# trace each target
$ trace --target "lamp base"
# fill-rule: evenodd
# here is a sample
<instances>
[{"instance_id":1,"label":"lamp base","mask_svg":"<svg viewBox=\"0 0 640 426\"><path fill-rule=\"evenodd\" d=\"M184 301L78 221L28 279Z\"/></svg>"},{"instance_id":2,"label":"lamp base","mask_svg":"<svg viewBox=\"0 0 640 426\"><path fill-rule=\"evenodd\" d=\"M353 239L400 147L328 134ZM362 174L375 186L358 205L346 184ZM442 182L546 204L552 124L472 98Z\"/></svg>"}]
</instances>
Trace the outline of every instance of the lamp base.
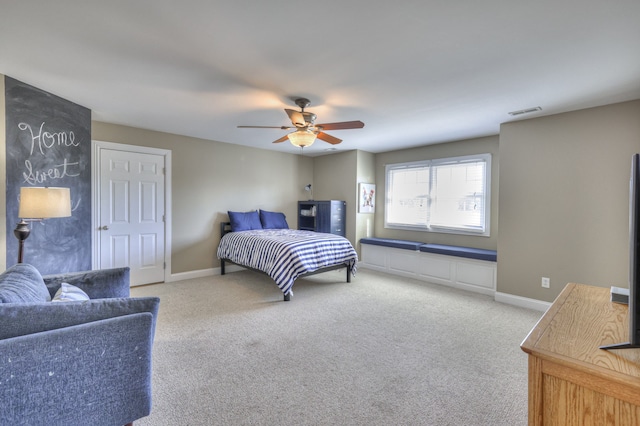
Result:
<instances>
[{"instance_id":1,"label":"lamp base","mask_svg":"<svg viewBox=\"0 0 640 426\"><path fill-rule=\"evenodd\" d=\"M23 263L24 240L26 240L30 234L30 230L26 221L21 220L17 225L14 231L14 234L19 241L18 259L17 262L19 263Z\"/></svg>"}]
</instances>

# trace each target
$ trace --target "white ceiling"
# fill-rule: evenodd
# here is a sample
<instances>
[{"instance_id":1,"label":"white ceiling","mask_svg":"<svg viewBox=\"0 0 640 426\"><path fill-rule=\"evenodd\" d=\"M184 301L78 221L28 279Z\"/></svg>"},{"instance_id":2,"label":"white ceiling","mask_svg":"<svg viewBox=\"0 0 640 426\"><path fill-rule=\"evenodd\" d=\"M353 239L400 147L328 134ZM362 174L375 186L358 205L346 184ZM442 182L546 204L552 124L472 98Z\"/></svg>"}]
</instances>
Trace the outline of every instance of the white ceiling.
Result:
<instances>
[{"instance_id":1,"label":"white ceiling","mask_svg":"<svg viewBox=\"0 0 640 426\"><path fill-rule=\"evenodd\" d=\"M380 2L361 0L179 0L40 0L0 0L0 72L90 108L95 120L292 153L301 152L289 143L271 144L287 132L279 129L237 129L237 125L290 125L283 108L296 108L292 99L303 96L312 100L307 110L318 114L317 122L363 120L364 129L329 131L343 140L337 150L358 149L375 152L495 134L503 122L640 98L640 0L532 0L407 0ZM512 118L507 112L540 106L543 112ZM323 154L330 145L319 140L304 152L313 155Z\"/></svg>"}]
</instances>

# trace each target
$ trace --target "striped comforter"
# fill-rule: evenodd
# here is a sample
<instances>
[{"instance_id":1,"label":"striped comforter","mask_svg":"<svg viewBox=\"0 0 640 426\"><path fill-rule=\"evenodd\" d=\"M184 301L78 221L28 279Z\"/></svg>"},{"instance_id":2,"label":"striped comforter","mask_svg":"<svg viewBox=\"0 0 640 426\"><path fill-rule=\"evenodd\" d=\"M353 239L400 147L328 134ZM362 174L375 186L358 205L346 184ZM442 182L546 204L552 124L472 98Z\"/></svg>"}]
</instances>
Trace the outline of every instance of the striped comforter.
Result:
<instances>
[{"instance_id":1,"label":"striped comforter","mask_svg":"<svg viewBox=\"0 0 640 426\"><path fill-rule=\"evenodd\" d=\"M260 270L268 274L276 283L286 296L290 292L296 277L308 272L313 272L321 268L344 263L348 264L352 274L356 273L357 254L351 244L346 238L332 234L286 229L264 229L227 233L222 238L217 253L218 259L227 259L237 264Z\"/></svg>"}]
</instances>

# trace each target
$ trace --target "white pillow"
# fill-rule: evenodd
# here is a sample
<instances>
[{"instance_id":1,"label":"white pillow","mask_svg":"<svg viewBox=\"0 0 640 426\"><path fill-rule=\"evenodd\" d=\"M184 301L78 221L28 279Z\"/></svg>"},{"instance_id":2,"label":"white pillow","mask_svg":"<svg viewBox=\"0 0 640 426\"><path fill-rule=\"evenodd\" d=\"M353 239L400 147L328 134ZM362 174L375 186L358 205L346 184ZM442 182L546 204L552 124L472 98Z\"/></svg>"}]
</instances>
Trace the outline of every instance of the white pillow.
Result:
<instances>
[{"instance_id":1,"label":"white pillow","mask_svg":"<svg viewBox=\"0 0 640 426\"><path fill-rule=\"evenodd\" d=\"M85 301L90 299L88 295L84 291L77 287L67 283L63 282L58 290L55 294L52 302L82 301Z\"/></svg>"}]
</instances>

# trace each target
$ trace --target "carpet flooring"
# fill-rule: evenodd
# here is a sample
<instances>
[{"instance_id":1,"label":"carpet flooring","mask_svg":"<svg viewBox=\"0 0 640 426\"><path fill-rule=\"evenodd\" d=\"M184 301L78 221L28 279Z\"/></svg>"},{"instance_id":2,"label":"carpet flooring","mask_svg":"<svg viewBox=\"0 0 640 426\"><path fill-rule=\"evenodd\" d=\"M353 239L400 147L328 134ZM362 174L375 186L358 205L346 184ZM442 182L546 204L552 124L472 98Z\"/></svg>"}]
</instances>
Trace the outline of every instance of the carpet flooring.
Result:
<instances>
[{"instance_id":1,"label":"carpet flooring","mask_svg":"<svg viewBox=\"0 0 640 426\"><path fill-rule=\"evenodd\" d=\"M525 425L527 421L527 357L519 346L542 313L496 302L490 297L409 279L360 269L350 284L345 282L344 269L297 280L291 302L284 302L277 286L266 276L249 271L133 288L132 296L158 295L161 299L154 346L153 371L153 406L151 415L134 423L139 426L150 425Z\"/></svg>"}]
</instances>

